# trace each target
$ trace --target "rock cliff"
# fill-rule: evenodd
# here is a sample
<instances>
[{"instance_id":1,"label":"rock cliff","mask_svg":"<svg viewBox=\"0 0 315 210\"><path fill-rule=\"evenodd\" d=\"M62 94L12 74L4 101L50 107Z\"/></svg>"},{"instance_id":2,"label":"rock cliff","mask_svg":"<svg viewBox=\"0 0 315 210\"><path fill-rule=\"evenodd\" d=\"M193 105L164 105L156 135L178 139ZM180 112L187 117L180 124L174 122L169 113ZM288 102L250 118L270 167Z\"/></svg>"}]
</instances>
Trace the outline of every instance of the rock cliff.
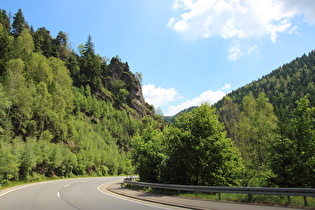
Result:
<instances>
[{"instance_id":1,"label":"rock cliff","mask_svg":"<svg viewBox=\"0 0 315 210\"><path fill-rule=\"evenodd\" d=\"M125 109L127 104L131 108L137 112L135 114L141 117L148 115L153 115L153 107L146 103L143 96L142 91L142 87L139 81L133 73L131 72L127 62L123 63L119 58L113 57L110 62L106 69L103 73L102 78L102 86L105 88L101 91L102 93L102 98L105 97L104 99L108 100L112 102L116 108Z\"/></svg>"}]
</instances>

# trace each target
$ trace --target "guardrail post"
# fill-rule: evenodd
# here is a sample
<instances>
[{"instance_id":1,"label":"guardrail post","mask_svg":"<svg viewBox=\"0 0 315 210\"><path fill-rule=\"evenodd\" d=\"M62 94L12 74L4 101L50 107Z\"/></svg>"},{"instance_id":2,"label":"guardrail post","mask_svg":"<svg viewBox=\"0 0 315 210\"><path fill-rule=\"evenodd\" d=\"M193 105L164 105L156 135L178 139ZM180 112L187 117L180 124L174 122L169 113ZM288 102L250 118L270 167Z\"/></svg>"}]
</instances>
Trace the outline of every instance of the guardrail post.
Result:
<instances>
[{"instance_id":1,"label":"guardrail post","mask_svg":"<svg viewBox=\"0 0 315 210\"><path fill-rule=\"evenodd\" d=\"M248 199L246 200L251 201L252 201L253 195L252 194L248 194Z\"/></svg>"},{"instance_id":2,"label":"guardrail post","mask_svg":"<svg viewBox=\"0 0 315 210\"><path fill-rule=\"evenodd\" d=\"M291 201L291 196L299 196L303 197L304 201L304 207L308 206L307 197L315 197L315 189L310 188L306 189L294 188L268 188L234 187L226 187L204 186L178 185L172 185L152 183L133 182L126 178L124 182L139 187L150 187L154 189L160 189L163 191L168 192L169 190L173 190L178 191L179 194L182 191L187 191L193 193L197 196L199 192L213 192L218 193L218 200L222 200L221 193L234 193L243 194L247 195L247 201L249 202L254 200L253 195L255 194L276 195L287 196L288 202L289 204ZM1 185L1 180L0 183Z\"/></svg>"},{"instance_id":3,"label":"guardrail post","mask_svg":"<svg viewBox=\"0 0 315 210\"><path fill-rule=\"evenodd\" d=\"M307 199L306 195L305 197L304 195L304 205L305 207L308 206Z\"/></svg>"}]
</instances>

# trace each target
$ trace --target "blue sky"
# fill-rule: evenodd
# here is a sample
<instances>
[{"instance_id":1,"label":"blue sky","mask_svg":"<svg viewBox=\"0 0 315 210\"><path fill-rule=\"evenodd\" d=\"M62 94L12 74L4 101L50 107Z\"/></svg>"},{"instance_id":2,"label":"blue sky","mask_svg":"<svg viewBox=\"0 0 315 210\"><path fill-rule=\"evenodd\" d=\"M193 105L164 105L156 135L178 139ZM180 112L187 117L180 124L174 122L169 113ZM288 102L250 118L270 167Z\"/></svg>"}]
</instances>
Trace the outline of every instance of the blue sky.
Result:
<instances>
[{"instance_id":1,"label":"blue sky","mask_svg":"<svg viewBox=\"0 0 315 210\"><path fill-rule=\"evenodd\" d=\"M160 107L165 115L173 115L186 108L205 102L214 103L227 93L262 77L283 64L288 62L315 48L315 1L311 0L142 0L91 0L87 1L79 0L3 0L0 7L13 15L21 8L27 22L36 29L45 26L55 38L60 30L68 33L72 48L76 50L79 44L84 44L90 34L95 45L96 53L109 58L119 55L123 62L128 62L132 72L141 72L143 77L143 93L148 103L153 104L156 108Z\"/></svg>"}]
</instances>

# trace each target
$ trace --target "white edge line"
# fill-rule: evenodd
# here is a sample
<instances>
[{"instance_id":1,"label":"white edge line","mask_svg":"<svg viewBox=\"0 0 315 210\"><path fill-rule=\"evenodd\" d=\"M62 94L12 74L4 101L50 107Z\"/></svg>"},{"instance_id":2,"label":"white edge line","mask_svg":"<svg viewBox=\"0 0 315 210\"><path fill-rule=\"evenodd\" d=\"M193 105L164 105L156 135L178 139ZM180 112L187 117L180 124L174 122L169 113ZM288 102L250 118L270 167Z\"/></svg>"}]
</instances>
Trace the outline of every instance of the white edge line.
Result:
<instances>
[{"instance_id":1,"label":"white edge line","mask_svg":"<svg viewBox=\"0 0 315 210\"><path fill-rule=\"evenodd\" d=\"M13 186L13 189L7 188L11 190L8 190L8 191L1 194L0 193L0 197L1 197L12 192L28 187L36 185L38 185L46 183L47 182L38 182L36 183L32 183L23 185L15 188ZM52 180L55 181L59 181L57 180Z\"/></svg>"},{"instance_id":2,"label":"white edge line","mask_svg":"<svg viewBox=\"0 0 315 210\"><path fill-rule=\"evenodd\" d=\"M0 197L1 197L5 195L15 191L18 190L31 186L35 185L44 184L48 182L57 182L67 180L83 179L90 179L88 178L72 178L70 179L63 179L53 180L45 181L34 183L28 183L27 185L27 183L19 187L14 188L14 186L12 189L8 188L8 189L11 189L6 192L1 193L2 190L0 190ZM104 177L99 177L102 178ZM5 188L4 190L6 190Z\"/></svg>"},{"instance_id":3,"label":"white edge line","mask_svg":"<svg viewBox=\"0 0 315 210\"><path fill-rule=\"evenodd\" d=\"M0 197L4 196L5 195L15 191L18 190L28 187L28 184L27 186L23 186L16 188L10 190L1 194L0 193Z\"/></svg>"},{"instance_id":4,"label":"white edge line","mask_svg":"<svg viewBox=\"0 0 315 210\"><path fill-rule=\"evenodd\" d=\"M114 193L110 193L102 191L100 188L105 185L107 185L110 183L105 183L107 184L103 184L99 186L98 185L98 190L102 193L116 198L124 200L135 203L143 205L152 207L162 209L168 209L170 208L165 208L153 205L148 204L143 202L132 200L130 197L129 199L124 197L125 196L119 195L115 195ZM148 202L147 200L146 202Z\"/></svg>"}]
</instances>

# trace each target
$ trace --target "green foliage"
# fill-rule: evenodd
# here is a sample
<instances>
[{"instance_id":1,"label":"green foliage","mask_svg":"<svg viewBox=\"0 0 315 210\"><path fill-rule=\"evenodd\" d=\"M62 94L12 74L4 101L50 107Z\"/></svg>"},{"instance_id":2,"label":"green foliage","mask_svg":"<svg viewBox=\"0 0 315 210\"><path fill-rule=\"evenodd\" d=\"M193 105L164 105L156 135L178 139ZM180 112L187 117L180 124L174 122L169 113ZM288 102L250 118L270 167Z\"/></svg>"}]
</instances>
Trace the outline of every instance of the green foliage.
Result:
<instances>
[{"instance_id":1,"label":"green foliage","mask_svg":"<svg viewBox=\"0 0 315 210\"><path fill-rule=\"evenodd\" d=\"M14 146L11 144L6 142L2 142L0 146L0 182L5 183L9 181L9 180L13 180L18 178L19 167L20 163L19 162L19 158L16 154L14 150Z\"/></svg>"},{"instance_id":2,"label":"green foliage","mask_svg":"<svg viewBox=\"0 0 315 210\"><path fill-rule=\"evenodd\" d=\"M315 129L314 125L315 121L315 107L310 107L310 101L305 97L297 101L297 106L293 112L293 117L290 122L289 129L289 136L283 139L280 139L274 146L275 155L274 155L271 163L273 168L277 175L273 181L280 185L298 187L296 186L310 187L314 187L314 172L315 162L314 158L315 150L315 135L314 131Z\"/></svg>"},{"instance_id":3,"label":"green foliage","mask_svg":"<svg viewBox=\"0 0 315 210\"><path fill-rule=\"evenodd\" d=\"M80 77L79 75L81 85L89 85L94 90L98 88L100 83L100 79L102 63L103 62L98 55L95 54L94 45L93 41L92 43L92 38L89 34L87 41L85 45L80 47L80 52L81 56L80 61Z\"/></svg>"},{"instance_id":4,"label":"green foliage","mask_svg":"<svg viewBox=\"0 0 315 210\"><path fill-rule=\"evenodd\" d=\"M12 37L9 36L9 32L10 31L6 30L5 25L4 25L0 23L0 75L3 76L5 69L6 62L10 59L12 53L13 45ZM1 22L5 22L7 20L5 20ZM1 12L0 15L1 17Z\"/></svg>"},{"instance_id":5,"label":"green foliage","mask_svg":"<svg viewBox=\"0 0 315 210\"><path fill-rule=\"evenodd\" d=\"M244 179L244 184L253 186L272 185L295 187L309 187L314 186L313 178L314 170L313 131L314 117L313 110L315 105L314 90L314 76L315 50L300 57L287 64L284 65L258 80L253 82L230 93L222 100L215 104L215 107L219 108L220 118L226 125L229 136L234 140L244 159L247 170ZM264 111L257 108L257 101L263 92L274 108L274 112L270 107L266 106ZM238 112L242 112L239 118L234 114ZM238 106L239 110L234 108ZM275 113L277 121L273 113ZM235 133L235 128L238 128Z\"/></svg>"},{"instance_id":6,"label":"green foliage","mask_svg":"<svg viewBox=\"0 0 315 210\"><path fill-rule=\"evenodd\" d=\"M309 94L310 105L315 106L315 88L314 84L315 80L314 68L315 58L315 50L305 54L300 57L295 59L289 63L283 65L277 69L273 70L270 74L266 75L261 78L235 90L228 94L228 95L235 103L240 105L245 96L252 92L253 96L257 98L260 93L264 92L266 96L274 107L274 110L277 116L283 115L285 119L278 119L281 121L285 120L290 113L296 106L296 101ZM223 100L221 100L214 105L218 110L223 106Z\"/></svg>"},{"instance_id":7,"label":"green foliage","mask_svg":"<svg viewBox=\"0 0 315 210\"><path fill-rule=\"evenodd\" d=\"M17 56L25 60L34 50L34 44L33 39L28 29L23 29L23 30L20 35L16 40L16 42L15 46L17 50Z\"/></svg>"},{"instance_id":8,"label":"green foliage","mask_svg":"<svg viewBox=\"0 0 315 210\"><path fill-rule=\"evenodd\" d=\"M143 131L142 135L138 134L134 137L133 142L133 159L134 163L142 181L150 181L155 182L159 181L161 172L161 168L166 158L166 157L163 145L162 132L154 128L155 123L150 123L148 127Z\"/></svg>"},{"instance_id":9,"label":"green foliage","mask_svg":"<svg viewBox=\"0 0 315 210\"><path fill-rule=\"evenodd\" d=\"M28 27L23 15L22 11L20 8L13 18L12 29L12 33L15 38L19 36L22 32L24 28Z\"/></svg>"},{"instance_id":10,"label":"green foliage","mask_svg":"<svg viewBox=\"0 0 315 210\"><path fill-rule=\"evenodd\" d=\"M245 161L254 168L266 166L270 155L270 146L276 137L277 138L276 132L277 126L277 119L273 111L273 107L265 96L262 92L256 100L251 94L243 98L243 111L238 125L237 132L237 136L236 143L242 152L242 155Z\"/></svg>"},{"instance_id":11,"label":"green foliage","mask_svg":"<svg viewBox=\"0 0 315 210\"><path fill-rule=\"evenodd\" d=\"M315 120L315 82L314 75L315 52L313 51L281 67L270 74L231 93L223 100L215 105L225 126L220 122L215 110L206 104L188 109L169 120L175 123L168 126L161 124L160 117L154 115L153 107L146 105L141 92L142 73L132 74L127 63L123 63L118 56L111 59L109 64L106 58L96 54L94 44L90 35L86 43L79 47L79 55L68 46L69 41L66 33L60 31L55 39L45 27L35 30L29 28L20 9L15 15L11 26L5 10L0 11L0 184L22 179L28 181L39 180L45 177L84 175L110 175L139 173L141 180L182 184L211 185L233 185L262 186L271 185L301 187L310 187L314 186Z\"/></svg>"},{"instance_id":12,"label":"green foliage","mask_svg":"<svg viewBox=\"0 0 315 210\"><path fill-rule=\"evenodd\" d=\"M238 179L242 168L238 152L230 139L226 138L226 134L223 125L218 121L218 117L215 113L215 110L210 107L209 104L204 104L190 112L183 114L176 119L174 130L168 133L168 137L170 146L169 154L170 158L166 166L168 170L165 174L166 176L164 180L170 180L175 183L180 183L200 185L224 185L237 184ZM178 167L183 167L180 171ZM172 169L172 174L168 177L171 172Z\"/></svg>"},{"instance_id":13,"label":"green foliage","mask_svg":"<svg viewBox=\"0 0 315 210\"><path fill-rule=\"evenodd\" d=\"M225 106L220 110L223 121L228 129L230 135L233 139L244 161L245 169L242 186L264 186L268 184L267 180L272 174L269 168L269 162L272 143L278 138L277 131L277 118L273 111L273 107L263 93L262 92L256 100L251 93L243 98L242 110L241 114L237 107L230 98L226 98Z\"/></svg>"},{"instance_id":14,"label":"green foliage","mask_svg":"<svg viewBox=\"0 0 315 210\"><path fill-rule=\"evenodd\" d=\"M60 31L55 39L45 27L30 32L21 10L16 13L12 26L12 34L10 34L11 27L5 11L0 10L0 103L0 184L16 180L36 181L48 177L62 176L69 177L76 175L99 175L97 176L124 174L132 174L134 170L129 152L131 148L131 140L133 135L140 132L147 126L135 115L136 111L127 105L130 99L129 84L116 77L112 80L124 85L116 92L112 92L103 85L104 79L101 74L107 67L106 60L95 54L94 47L90 35L86 44L82 48L82 55L77 55L68 45L69 41L66 33ZM116 109L113 104L124 108ZM114 100L106 100L108 95ZM133 75L128 71L128 76Z\"/></svg>"},{"instance_id":15,"label":"green foliage","mask_svg":"<svg viewBox=\"0 0 315 210\"><path fill-rule=\"evenodd\" d=\"M11 30L10 19L6 12L6 10L1 10L0 8L0 23L4 28L4 32L5 34L9 34Z\"/></svg>"},{"instance_id":16,"label":"green foliage","mask_svg":"<svg viewBox=\"0 0 315 210\"><path fill-rule=\"evenodd\" d=\"M171 183L182 184L209 185L226 185L237 184L243 168L239 154L230 139L226 138L223 125L218 121L218 117L213 109L207 104L203 104L202 106L195 109L191 112L183 114L177 118L175 124L165 128L162 133L152 127L140 136L135 139L134 154L138 166L138 170L141 180L154 181L159 181Z\"/></svg>"},{"instance_id":17,"label":"green foliage","mask_svg":"<svg viewBox=\"0 0 315 210\"><path fill-rule=\"evenodd\" d=\"M240 118L240 113L239 106L235 103L233 101L230 97L226 96L224 99L224 106L219 110L220 116L219 116L221 120L224 124L227 132L227 136L233 140L231 141L235 141L236 140L237 130L237 123L239 122Z\"/></svg>"},{"instance_id":18,"label":"green foliage","mask_svg":"<svg viewBox=\"0 0 315 210\"><path fill-rule=\"evenodd\" d=\"M35 46L36 52L39 52L43 54L44 56L49 57L53 55L54 53L53 39L50 34L50 30L49 32L45 27L41 27L33 34Z\"/></svg>"}]
</instances>

